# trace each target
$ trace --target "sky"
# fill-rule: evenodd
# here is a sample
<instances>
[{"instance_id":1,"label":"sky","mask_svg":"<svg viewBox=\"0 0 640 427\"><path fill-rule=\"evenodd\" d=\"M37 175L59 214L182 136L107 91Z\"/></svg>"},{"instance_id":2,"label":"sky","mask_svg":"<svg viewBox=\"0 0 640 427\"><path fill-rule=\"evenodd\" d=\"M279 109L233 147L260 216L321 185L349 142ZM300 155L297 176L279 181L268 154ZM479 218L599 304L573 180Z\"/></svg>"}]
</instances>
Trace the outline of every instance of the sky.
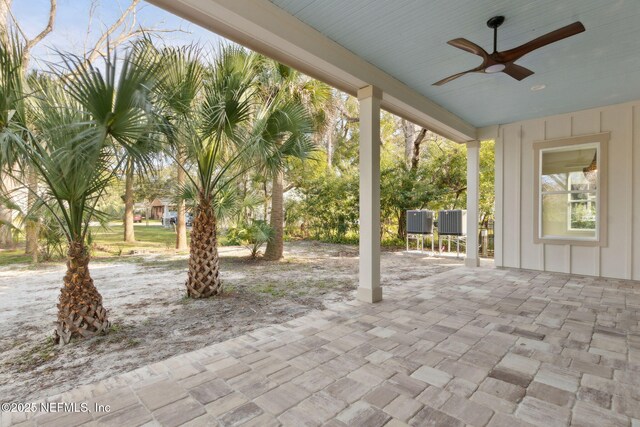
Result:
<instances>
[{"instance_id":1,"label":"sky","mask_svg":"<svg viewBox=\"0 0 640 427\"><path fill-rule=\"evenodd\" d=\"M55 50L79 54L85 50L84 46L91 47L106 28L118 19L122 11L131 3L126 0L99 0L98 6L94 14L91 30L87 37L92 0L58 0L58 9L54 29L32 52L36 68L44 67L44 61L56 61ZM174 32L162 33L161 36L166 43L178 45L195 41L205 44L217 45L224 39L212 32L143 1L138 7L138 24L145 28L159 28L167 30L180 30ZM45 27L49 12L49 0L13 0L13 13L24 31L29 37L33 37Z\"/></svg>"}]
</instances>

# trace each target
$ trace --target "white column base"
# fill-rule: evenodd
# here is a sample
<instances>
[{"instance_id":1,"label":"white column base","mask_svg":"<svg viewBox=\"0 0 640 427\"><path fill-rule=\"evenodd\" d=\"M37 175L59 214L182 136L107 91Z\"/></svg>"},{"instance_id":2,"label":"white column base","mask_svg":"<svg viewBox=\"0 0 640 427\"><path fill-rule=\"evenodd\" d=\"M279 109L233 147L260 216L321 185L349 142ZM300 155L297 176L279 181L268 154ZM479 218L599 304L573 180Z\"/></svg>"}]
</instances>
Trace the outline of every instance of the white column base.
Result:
<instances>
[{"instance_id":1,"label":"white column base","mask_svg":"<svg viewBox=\"0 0 640 427\"><path fill-rule=\"evenodd\" d=\"M479 267L480 265L479 259L477 258L465 258L465 266L468 267L474 268L475 267Z\"/></svg>"},{"instance_id":2,"label":"white column base","mask_svg":"<svg viewBox=\"0 0 640 427\"><path fill-rule=\"evenodd\" d=\"M357 288L357 297L356 295L357 300L368 303L373 303L382 301L382 288L378 287L373 289L361 287Z\"/></svg>"}]
</instances>

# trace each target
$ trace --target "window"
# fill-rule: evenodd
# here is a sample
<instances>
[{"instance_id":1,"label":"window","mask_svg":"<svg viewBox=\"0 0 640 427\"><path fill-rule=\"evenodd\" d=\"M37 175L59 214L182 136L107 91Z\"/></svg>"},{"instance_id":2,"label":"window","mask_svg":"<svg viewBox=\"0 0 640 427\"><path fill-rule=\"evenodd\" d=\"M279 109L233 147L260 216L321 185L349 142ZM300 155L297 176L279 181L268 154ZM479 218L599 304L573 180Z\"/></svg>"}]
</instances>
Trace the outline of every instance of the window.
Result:
<instances>
[{"instance_id":1,"label":"window","mask_svg":"<svg viewBox=\"0 0 640 427\"><path fill-rule=\"evenodd\" d=\"M604 169L608 134L598 134L593 136L570 138L562 140L546 141L534 144L535 158L536 235L536 243L546 242L562 244L564 243L594 245L604 243L604 223L601 219L606 211L603 201L605 178Z\"/></svg>"}]
</instances>

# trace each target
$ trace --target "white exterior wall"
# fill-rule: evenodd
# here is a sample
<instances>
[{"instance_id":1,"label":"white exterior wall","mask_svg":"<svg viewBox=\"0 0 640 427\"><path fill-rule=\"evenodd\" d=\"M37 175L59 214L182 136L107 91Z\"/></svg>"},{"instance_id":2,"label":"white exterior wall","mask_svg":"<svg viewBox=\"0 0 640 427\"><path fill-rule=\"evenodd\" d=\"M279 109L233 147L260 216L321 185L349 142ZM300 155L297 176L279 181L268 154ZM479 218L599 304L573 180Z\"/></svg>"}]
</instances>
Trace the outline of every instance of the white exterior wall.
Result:
<instances>
[{"instance_id":1,"label":"white exterior wall","mask_svg":"<svg viewBox=\"0 0 640 427\"><path fill-rule=\"evenodd\" d=\"M640 280L640 224L636 220L640 214L640 100L633 102L502 125L497 129L496 149L496 204L495 265L500 266L568 273ZM608 215L600 221L607 221L608 242L606 246L598 247L534 243L534 196L533 143L538 141L599 133L610 132L608 167Z\"/></svg>"}]
</instances>

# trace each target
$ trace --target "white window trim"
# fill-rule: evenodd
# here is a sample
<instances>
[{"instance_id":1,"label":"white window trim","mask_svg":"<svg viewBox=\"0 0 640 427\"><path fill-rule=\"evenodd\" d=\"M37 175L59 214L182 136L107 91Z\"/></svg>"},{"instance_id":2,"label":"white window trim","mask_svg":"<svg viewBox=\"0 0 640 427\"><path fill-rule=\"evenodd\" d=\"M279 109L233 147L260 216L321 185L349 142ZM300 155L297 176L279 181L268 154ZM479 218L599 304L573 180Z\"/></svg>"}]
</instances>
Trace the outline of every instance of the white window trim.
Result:
<instances>
[{"instance_id":1,"label":"white window trim","mask_svg":"<svg viewBox=\"0 0 640 427\"><path fill-rule=\"evenodd\" d=\"M533 146L534 152L534 181L534 190L533 194L534 200L534 243L538 244L545 243L565 245L594 246L607 246L607 185L608 143L610 139L610 132L534 142ZM542 153L552 151L565 151L583 148L597 148L598 152L597 158L598 178L596 189L596 228L595 237L577 236L542 236L542 221L541 208L542 204L541 173ZM561 194L571 194L571 192L562 191ZM554 192L547 192L543 194L551 194Z\"/></svg>"}]
</instances>

